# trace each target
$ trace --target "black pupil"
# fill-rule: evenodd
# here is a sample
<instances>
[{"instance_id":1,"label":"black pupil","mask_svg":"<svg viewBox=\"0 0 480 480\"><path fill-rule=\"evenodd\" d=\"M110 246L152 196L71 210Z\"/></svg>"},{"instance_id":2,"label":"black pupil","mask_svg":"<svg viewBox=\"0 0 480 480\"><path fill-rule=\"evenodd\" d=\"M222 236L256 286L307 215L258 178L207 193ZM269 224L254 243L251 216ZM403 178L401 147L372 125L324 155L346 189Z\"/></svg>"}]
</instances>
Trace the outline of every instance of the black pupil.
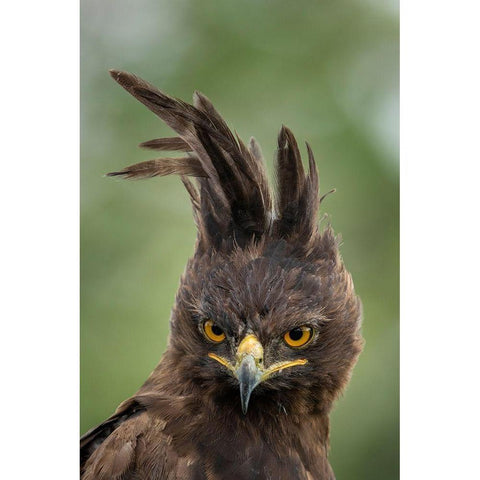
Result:
<instances>
[{"instance_id":1,"label":"black pupil","mask_svg":"<svg viewBox=\"0 0 480 480\"><path fill-rule=\"evenodd\" d=\"M303 330L300 328L295 328L289 332L290 337L293 341L297 341L301 339L303 335Z\"/></svg>"},{"instance_id":2,"label":"black pupil","mask_svg":"<svg viewBox=\"0 0 480 480\"><path fill-rule=\"evenodd\" d=\"M211 329L212 333L216 336L221 336L223 333L222 329L215 325L212 325Z\"/></svg>"}]
</instances>

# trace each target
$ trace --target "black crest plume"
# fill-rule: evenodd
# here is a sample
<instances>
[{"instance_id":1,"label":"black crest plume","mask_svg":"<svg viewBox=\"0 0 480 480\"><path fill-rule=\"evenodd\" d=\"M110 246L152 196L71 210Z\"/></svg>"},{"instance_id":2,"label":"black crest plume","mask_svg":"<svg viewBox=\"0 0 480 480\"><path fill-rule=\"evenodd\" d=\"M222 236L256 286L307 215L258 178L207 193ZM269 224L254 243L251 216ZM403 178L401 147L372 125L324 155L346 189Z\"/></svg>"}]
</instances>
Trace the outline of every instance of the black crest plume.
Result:
<instances>
[{"instance_id":1,"label":"black crest plume","mask_svg":"<svg viewBox=\"0 0 480 480\"><path fill-rule=\"evenodd\" d=\"M307 143L309 172L305 175L297 142L289 129L283 125L279 135L276 170L277 184L277 200L273 202L260 147L253 137L247 147L238 136L233 134L209 100L199 92L195 92L192 105L167 95L140 78L130 73L111 70L111 75L120 85L159 117L177 133L178 137L156 139L141 143L141 147L152 150L185 152L185 156L160 158L133 165L107 175L135 179L174 174L180 175L192 201L198 232L197 251L203 252L211 248L218 250L231 248L235 244L241 247L267 236L308 243L317 232L317 212L320 201L318 197L318 176L312 151ZM188 177L197 177L197 186L193 185Z\"/></svg>"}]
</instances>

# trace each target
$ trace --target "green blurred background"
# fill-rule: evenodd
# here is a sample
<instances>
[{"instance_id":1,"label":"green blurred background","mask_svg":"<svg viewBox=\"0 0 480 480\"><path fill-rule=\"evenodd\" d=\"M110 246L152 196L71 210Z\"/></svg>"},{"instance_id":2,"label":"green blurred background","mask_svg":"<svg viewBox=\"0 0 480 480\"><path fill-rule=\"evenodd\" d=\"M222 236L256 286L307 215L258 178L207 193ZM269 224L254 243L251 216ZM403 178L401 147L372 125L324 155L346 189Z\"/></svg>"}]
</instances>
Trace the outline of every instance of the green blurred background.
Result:
<instances>
[{"instance_id":1,"label":"green blurred background","mask_svg":"<svg viewBox=\"0 0 480 480\"><path fill-rule=\"evenodd\" d=\"M399 264L398 93L399 29L397 1L357 0L304 1L116 0L81 0L81 433L109 416L119 403L136 391L154 367L165 349L171 305L187 258L192 254L195 236L189 201L179 178L164 178L141 182L128 182L104 178L103 173L156 156L135 147L142 141L173 133L158 119L111 80L107 72L110 67L134 72L171 94L189 101L195 88L208 95L230 124L246 141L252 134L260 141L271 172L276 137L282 122L291 128L301 143L307 139L315 152L324 192L336 186L337 192L324 202L322 212L328 212L335 230L343 235L342 253L364 305L364 335L367 343L345 396L340 399L332 417L330 458L338 479L399 479Z\"/></svg>"}]
</instances>

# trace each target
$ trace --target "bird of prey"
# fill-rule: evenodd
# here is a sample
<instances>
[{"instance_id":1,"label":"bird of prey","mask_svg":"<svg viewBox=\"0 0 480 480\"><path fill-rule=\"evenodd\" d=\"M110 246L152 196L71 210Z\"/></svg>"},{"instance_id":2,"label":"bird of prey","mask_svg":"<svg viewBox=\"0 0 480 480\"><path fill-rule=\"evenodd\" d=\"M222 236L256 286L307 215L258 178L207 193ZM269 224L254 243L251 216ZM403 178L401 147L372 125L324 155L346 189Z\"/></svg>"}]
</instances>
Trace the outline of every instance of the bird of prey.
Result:
<instances>
[{"instance_id":1,"label":"bird of prey","mask_svg":"<svg viewBox=\"0 0 480 480\"><path fill-rule=\"evenodd\" d=\"M329 417L334 401L347 384L363 344L361 333L361 304L338 250L338 240L329 225L320 231L317 216L320 203L318 175L312 151L307 143L309 173L305 173L295 136L286 126L280 129L276 159L276 190L270 188L259 144L252 138L247 146L229 128L208 99L196 91L192 105L169 96L133 74L111 70L111 77L175 131L178 136L151 140L140 145L151 150L184 152L179 156L147 160L108 175L134 179L179 174L191 200L198 233L193 257L189 260L181 280L171 317L169 343L163 358L137 393L119 406L113 415L81 438L81 479L221 480L284 479L330 480L335 478L327 458L329 447Z\"/></svg>"}]
</instances>

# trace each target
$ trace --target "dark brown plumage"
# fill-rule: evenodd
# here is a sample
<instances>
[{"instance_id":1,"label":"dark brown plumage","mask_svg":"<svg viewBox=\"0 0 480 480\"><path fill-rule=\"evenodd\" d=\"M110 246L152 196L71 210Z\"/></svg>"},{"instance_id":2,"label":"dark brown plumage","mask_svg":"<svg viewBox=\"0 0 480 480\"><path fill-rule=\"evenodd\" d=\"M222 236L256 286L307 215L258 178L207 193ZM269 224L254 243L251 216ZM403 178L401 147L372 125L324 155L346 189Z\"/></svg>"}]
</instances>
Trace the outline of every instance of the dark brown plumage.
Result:
<instances>
[{"instance_id":1,"label":"dark brown plumage","mask_svg":"<svg viewBox=\"0 0 480 480\"><path fill-rule=\"evenodd\" d=\"M193 106L168 96L132 74L114 71L110 74L124 88L168 124L179 137L150 140L140 146L154 150L187 152L184 157L151 160L110 174L133 179L179 173L191 199L198 231L196 249L183 274L172 314L169 345L160 363L136 395L121 404L110 418L81 438L81 471L83 480L102 479L334 479L328 460L329 415L333 402L347 383L363 344L360 333L361 305L340 256L337 241L330 226L322 232L318 231L319 183L313 153L308 145L308 175L304 171L298 147L292 132L284 126L279 133L277 160L277 196L273 199L258 144L253 138L247 146L231 132L207 98L195 92ZM188 177L196 177L196 187Z\"/></svg>"}]
</instances>

